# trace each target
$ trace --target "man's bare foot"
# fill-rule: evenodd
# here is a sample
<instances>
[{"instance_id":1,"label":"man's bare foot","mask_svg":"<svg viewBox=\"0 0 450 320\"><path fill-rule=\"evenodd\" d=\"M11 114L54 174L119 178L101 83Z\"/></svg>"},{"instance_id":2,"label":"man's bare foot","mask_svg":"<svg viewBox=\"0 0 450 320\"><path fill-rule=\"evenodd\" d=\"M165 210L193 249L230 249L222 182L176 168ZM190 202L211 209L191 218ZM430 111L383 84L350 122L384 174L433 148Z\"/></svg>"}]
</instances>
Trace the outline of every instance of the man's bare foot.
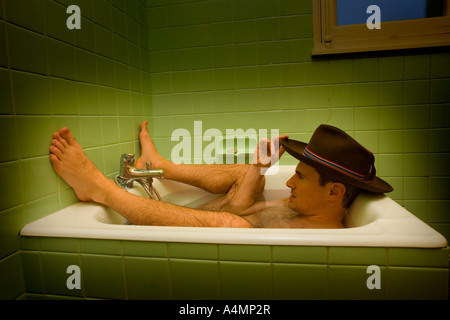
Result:
<instances>
[{"instance_id":1,"label":"man's bare foot","mask_svg":"<svg viewBox=\"0 0 450 320\"><path fill-rule=\"evenodd\" d=\"M106 178L87 157L78 143L68 128L63 128L58 132L54 132L52 143L50 147L50 159L57 174L68 184L73 188L79 200L84 201L92 201L101 202L101 194L103 187L109 185L114 182Z\"/></svg>"},{"instance_id":2,"label":"man's bare foot","mask_svg":"<svg viewBox=\"0 0 450 320\"><path fill-rule=\"evenodd\" d=\"M152 162L152 168L157 169L164 169L164 163L168 161L160 156L150 136L148 128L148 121L144 121L141 125L141 130L139 135L141 147L141 154L140 158L136 162L136 168L145 169L146 167L145 162Z\"/></svg>"}]
</instances>

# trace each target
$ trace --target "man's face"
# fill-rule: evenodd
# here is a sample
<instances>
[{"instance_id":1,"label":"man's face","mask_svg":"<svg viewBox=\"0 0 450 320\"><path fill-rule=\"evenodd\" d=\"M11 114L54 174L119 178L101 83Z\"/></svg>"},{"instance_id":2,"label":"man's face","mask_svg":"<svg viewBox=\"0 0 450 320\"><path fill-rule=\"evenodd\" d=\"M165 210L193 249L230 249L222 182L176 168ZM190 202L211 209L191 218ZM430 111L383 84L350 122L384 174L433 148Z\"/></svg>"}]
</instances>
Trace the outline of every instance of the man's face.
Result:
<instances>
[{"instance_id":1,"label":"man's face","mask_svg":"<svg viewBox=\"0 0 450 320\"><path fill-rule=\"evenodd\" d=\"M304 163L301 162L297 165L295 174L288 180L286 184L291 190L291 195L289 199L288 207L293 210L304 215L311 215L315 212L322 209L326 198L326 188L319 185L319 174L314 168Z\"/></svg>"}]
</instances>

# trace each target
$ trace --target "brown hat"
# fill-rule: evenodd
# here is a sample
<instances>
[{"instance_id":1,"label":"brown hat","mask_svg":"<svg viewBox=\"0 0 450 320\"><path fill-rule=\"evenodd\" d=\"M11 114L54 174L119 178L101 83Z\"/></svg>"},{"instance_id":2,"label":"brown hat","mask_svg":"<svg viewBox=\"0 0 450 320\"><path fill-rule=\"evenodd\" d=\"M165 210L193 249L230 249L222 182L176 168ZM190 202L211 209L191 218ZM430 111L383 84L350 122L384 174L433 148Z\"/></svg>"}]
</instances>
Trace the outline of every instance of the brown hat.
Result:
<instances>
[{"instance_id":1,"label":"brown hat","mask_svg":"<svg viewBox=\"0 0 450 320\"><path fill-rule=\"evenodd\" d=\"M280 139L281 144L287 152L299 160L305 163L319 171L339 180L369 191L377 193L385 193L393 191L393 188L386 182L376 176L376 172L374 164L374 155L346 133L338 128L327 125L320 125L315 131L308 144L298 141L285 138Z\"/></svg>"}]
</instances>

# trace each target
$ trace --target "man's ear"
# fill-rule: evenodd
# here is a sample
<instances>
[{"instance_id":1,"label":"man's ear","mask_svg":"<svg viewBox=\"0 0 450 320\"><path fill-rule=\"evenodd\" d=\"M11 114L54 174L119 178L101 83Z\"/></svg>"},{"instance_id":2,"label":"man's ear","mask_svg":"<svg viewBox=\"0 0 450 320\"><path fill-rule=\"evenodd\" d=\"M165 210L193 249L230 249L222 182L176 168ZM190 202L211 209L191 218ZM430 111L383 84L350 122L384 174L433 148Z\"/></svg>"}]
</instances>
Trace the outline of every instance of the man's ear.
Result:
<instances>
[{"instance_id":1,"label":"man's ear","mask_svg":"<svg viewBox=\"0 0 450 320\"><path fill-rule=\"evenodd\" d=\"M339 200L342 199L346 191L346 187L342 183L338 182L332 182L329 191L329 199L333 201Z\"/></svg>"}]
</instances>

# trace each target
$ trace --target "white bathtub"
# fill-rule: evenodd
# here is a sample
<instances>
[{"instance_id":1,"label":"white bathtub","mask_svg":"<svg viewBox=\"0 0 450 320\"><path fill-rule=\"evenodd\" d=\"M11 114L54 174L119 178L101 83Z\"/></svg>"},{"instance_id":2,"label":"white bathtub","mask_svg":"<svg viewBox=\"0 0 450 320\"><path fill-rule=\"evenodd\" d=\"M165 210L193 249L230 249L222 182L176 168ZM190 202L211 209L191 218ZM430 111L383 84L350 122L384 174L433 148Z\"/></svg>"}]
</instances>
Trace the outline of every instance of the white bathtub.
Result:
<instances>
[{"instance_id":1,"label":"white bathtub","mask_svg":"<svg viewBox=\"0 0 450 320\"><path fill-rule=\"evenodd\" d=\"M128 225L122 217L109 208L93 203L78 203L29 224L20 231L22 236L104 239L196 243L273 245L317 246L393 247L434 248L442 248L448 245L444 237L387 196L362 194L355 201L349 211L346 224L353 227L342 229L246 229L140 226ZM194 187L168 180L154 181L154 185L165 201L180 205L194 207L216 196ZM294 174L295 166L279 166L277 175L266 175L266 188L264 195L269 200L275 197L289 196L289 190L284 183Z\"/></svg>"}]
</instances>

